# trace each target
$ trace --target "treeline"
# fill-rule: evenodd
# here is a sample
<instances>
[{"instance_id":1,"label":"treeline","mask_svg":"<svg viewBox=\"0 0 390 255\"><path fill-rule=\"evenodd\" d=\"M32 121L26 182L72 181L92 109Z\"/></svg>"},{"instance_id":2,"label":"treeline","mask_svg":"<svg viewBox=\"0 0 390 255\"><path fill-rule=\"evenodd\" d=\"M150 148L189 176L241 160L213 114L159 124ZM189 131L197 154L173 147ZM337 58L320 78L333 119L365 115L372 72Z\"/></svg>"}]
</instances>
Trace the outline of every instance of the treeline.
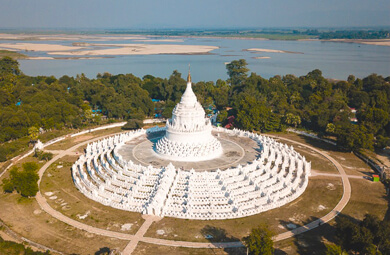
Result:
<instances>
[{"instance_id":1,"label":"treeline","mask_svg":"<svg viewBox=\"0 0 390 255\"><path fill-rule=\"evenodd\" d=\"M321 39L386 39L390 38L390 31L388 30L355 30L343 30L339 31L323 32L318 33L318 38Z\"/></svg>"},{"instance_id":2,"label":"treeline","mask_svg":"<svg viewBox=\"0 0 390 255\"><path fill-rule=\"evenodd\" d=\"M214 107L220 111L218 120L224 124L229 116L235 116L233 126L244 129L265 132L283 130L287 127L303 127L323 135L336 137L339 145L350 150L356 150L360 148L382 148L389 144L390 130L389 118L390 112L390 77L386 78L373 74L363 79L357 79L350 75L346 81L332 82L324 78L320 70L314 70L305 76L297 77L293 75L277 76L267 79L263 78L255 73L249 73L245 60L236 60L227 65L229 79L212 82L199 82L193 85L194 91L208 114ZM42 76L34 77L26 76L19 70L18 62L7 57L0 60L0 147L0 160L5 161L9 152L6 147L9 141L27 136L34 137L29 131L37 130L41 132L66 128L77 129L91 125L101 124L102 117L125 120L141 120L146 117L170 117L173 108L180 99L186 87L186 80L175 70L169 78L162 78L146 75L141 79L131 74L112 75L108 73L100 74L93 80L81 75L74 77L64 76L60 78ZM351 108L357 109L354 114ZM357 122L352 122L356 116Z\"/></svg>"},{"instance_id":3,"label":"treeline","mask_svg":"<svg viewBox=\"0 0 390 255\"><path fill-rule=\"evenodd\" d=\"M390 30L386 29L346 29L342 30L326 29L287 29L266 28L264 29L222 29L218 30L198 29L180 29L174 30L170 29L148 30L113 30L105 31L109 34L140 34L145 35L168 36L204 36L230 37L252 37L256 38L259 37L280 40L293 40L307 38L330 39L386 39L390 37Z\"/></svg>"}]
</instances>

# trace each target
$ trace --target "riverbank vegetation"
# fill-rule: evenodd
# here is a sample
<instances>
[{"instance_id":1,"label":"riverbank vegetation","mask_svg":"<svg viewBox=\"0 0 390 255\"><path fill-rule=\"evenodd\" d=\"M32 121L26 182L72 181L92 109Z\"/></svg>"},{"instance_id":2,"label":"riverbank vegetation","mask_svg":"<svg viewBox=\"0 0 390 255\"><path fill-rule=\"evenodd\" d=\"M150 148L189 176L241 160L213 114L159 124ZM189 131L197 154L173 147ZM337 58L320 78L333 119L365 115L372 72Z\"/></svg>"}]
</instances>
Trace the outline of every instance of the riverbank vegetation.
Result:
<instances>
[{"instance_id":1,"label":"riverbank vegetation","mask_svg":"<svg viewBox=\"0 0 390 255\"><path fill-rule=\"evenodd\" d=\"M266 79L255 73L250 73L245 60L236 60L227 65L229 79L194 83L193 89L207 113L211 113L214 108L220 111L219 121L223 124L247 130L264 132L285 130L287 127L302 128L313 131L320 135L335 139L340 146L348 150L352 150L382 148L389 145L390 137L390 78L373 74L361 80L350 75L346 81L331 81L323 77L320 70L314 70L299 78L293 75L277 76ZM22 148L27 147L30 140L32 127L39 131L38 138L41 139L51 133L55 136L71 131L120 120L130 120L134 123L147 117L170 117L173 108L180 99L186 87L186 81L179 72L174 71L168 79L146 75L142 79L131 74L112 75L108 73L100 74L93 80L82 74L75 77L64 76L60 78L41 76L33 77L25 75L19 69L18 62L8 57L0 59L0 161L7 160Z\"/></svg>"},{"instance_id":2,"label":"riverbank vegetation","mask_svg":"<svg viewBox=\"0 0 390 255\"><path fill-rule=\"evenodd\" d=\"M0 58L6 57L10 57L14 59L25 59L29 57L25 55L14 51L4 50L0 50Z\"/></svg>"},{"instance_id":3,"label":"riverbank vegetation","mask_svg":"<svg viewBox=\"0 0 390 255\"><path fill-rule=\"evenodd\" d=\"M380 28L367 28L341 29L326 28L316 29L309 29L299 28L295 29L285 28L275 28L253 29L247 28L249 29L221 29L217 30L205 29L170 29L148 30L109 30L105 33L112 34L137 34L144 35L167 36L184 36L207 37L239 38L260 38L272 40L288 40L311 39L386 39L390 38L390 31L388 28L384 29Z\"/></svg>"}]
</instances>

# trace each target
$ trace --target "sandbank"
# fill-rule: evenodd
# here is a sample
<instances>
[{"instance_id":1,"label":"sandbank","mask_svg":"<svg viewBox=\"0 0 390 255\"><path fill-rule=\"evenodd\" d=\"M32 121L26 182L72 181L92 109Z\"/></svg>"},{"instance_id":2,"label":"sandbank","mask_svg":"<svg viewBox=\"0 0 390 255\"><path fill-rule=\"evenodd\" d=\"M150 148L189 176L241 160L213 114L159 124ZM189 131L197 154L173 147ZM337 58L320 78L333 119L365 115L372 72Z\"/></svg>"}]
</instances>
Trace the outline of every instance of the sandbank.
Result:
<instances>
[{"instance_id":1,"label":"sandbank","mask_svg":"<svg viewBox=\"0 0 390 255\"><path fill-rule=\"evenodd\" d=\"M141 42L184 42L184 40L182 39L134 39L134 41Z\"/></svg>"},{"instance_id":2,"label":"sandbank","mask_svg":"<svg viewBox=\"0 0 390 255\"><path fill-rule=\"evenodd\" d=\"M332 40L327 40L325 41L338 42L355 43L371 45L384 46L390 46L390 39L330 39Z\"/></svg>"},{"instance_id":3,"label":"sandbank","mask_svg":"<svg viewBox=\"0 0 390 255\"><path fill-rule=\"evenodd\" d=\"M29 60L50 60L55 58L52 57L29 57L25 59Z\"/></svg>"},{"instance_id":4,"label":"sandbank","mask_svg":"<svg viewBox=\"0 0 390 255\"><path fill-rule=\"evenodd\" d=\"M55 41L62 40L60 41L69 40L93 40L97 41L118 40L123 40L144 39L148 39L148 37L141 35L121 35L109 36L97 34L93 35L82 35L60 34L55 34L51 35L45 34L14 34L0 33L0 40L21 40L38 41L42 40L49 41Z\"/></svg>"},{"instance_id":5,"label":"sandbank","mask_svg":"<svg viewBox=\"0 0 390 255\"><path fill-rule=\"evenodd\" d=\"M109 57L90 57L86 56L80 57L50 57L44 56L42 57L29 57L24 59L29 60L58 60L56 59L68 60L75 59L80 60L85 59L83 60L90 59L96 59L111 58Z\"/></svg>"},{"instance_id":6,"label":"sandbank","mask_svg":"<svg viewBox=\"0 0 390 255\"><path fill-rule=\"evenodd\" d=\"M78 51L66 51L50 52L47 54L56 55L66 55L79 56L92 55L96 56L113 55L142 55L165 54L207 54L212 51L219 48L215 46L191 45L181 45L165 44L161 45L153 44L91 44L94 46L119 47L118 48L106 49L97 49Z\"/></svg>"},{"instance_id":7,"label":"sandbank","mask_svg":"<svg viewBox=\"0 0 390 255\"><path fill-rule=\"evenodd\" d=\"M13 44L7 43L0 43L0 49L12 50L25 51L65 51L83 49L83 47L67 46L56 44L49 44L29 43L17 43Z\"/></svg>"},{"instance_id":8,"label":"sandbank","mask_svg":"<svg viewBox=\"0 0 390 255\"><path fill-rule=\"evenodd\" d=\"M255 48L251 48L249 49L245 49L244 51L260 52L271 53L282 53L299 54L305 54L301 52L285 51L281 50L267 49Z\"/></svg>"},{"instance_id":9,"label":"sandbank","mask_svg":"<svg viewBox=\"0 0 390 255\"><path fill-rule=\"evenodd\" d=\"M251 57L254 59L269 59L272 57L264 56L261 56L257 57Z\"/></svg>"}]
</instances>

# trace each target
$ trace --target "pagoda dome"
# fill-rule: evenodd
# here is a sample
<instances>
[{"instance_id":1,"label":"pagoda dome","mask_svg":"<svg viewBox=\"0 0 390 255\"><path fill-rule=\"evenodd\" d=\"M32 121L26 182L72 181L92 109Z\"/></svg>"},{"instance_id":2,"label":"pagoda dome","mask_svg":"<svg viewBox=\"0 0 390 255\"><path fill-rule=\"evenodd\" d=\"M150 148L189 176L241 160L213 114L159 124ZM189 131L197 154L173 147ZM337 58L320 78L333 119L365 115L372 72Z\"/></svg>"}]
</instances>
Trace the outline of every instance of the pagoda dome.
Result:
<instances>
[{"instance_id":1,"label":"pagoda dome","mask_svg":"<svg viewBox=\"0 0 390 255\"><path fill-rule=\"evenodd\" d=\"M191 76L190 71L187 80L187 87L181 98L181 100L175 107L172 112L172 118L167 121L166 127L167 127L165 136L156 143L156 152L163 157L178 161L194 161L211 159L221 155L222 149L220 142L211 134L212 128L210 119L206 118L204 109L198 101L196 96L192 89Z\"/></svg>"}]
</instances>

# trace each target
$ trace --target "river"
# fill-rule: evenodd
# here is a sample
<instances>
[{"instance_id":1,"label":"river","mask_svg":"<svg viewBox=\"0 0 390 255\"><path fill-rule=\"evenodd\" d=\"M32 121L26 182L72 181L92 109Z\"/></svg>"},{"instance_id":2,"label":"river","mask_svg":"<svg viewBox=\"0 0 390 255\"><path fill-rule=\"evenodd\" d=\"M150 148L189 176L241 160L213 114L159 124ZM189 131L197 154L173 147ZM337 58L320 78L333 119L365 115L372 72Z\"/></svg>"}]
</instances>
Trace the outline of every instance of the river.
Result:
<instances>
[{"instance_id":1,"label":"river","mask_svg":"<svg viewBox=\"0 0 390 255\"><path fill-rule=\"evenodd\" d=\"M390 75L390 47L350 43L314 41L289 41L267 40L235 39L205 38L177 38L183 40L174 44L205 45L220 47L207 55L137 55L115 56L111 58L93 59L66 59L44 60L19 60L21 69L25 74L33 76L43 75L60 77L64 75L74 76L83 73L88 77L93 78L99 73L108 72L112 74L131 73L139 77L149 74L164 78L169 76L174 69L182 73L187 73L189 63L194 81L215 81L219 79L227 79L225 64L236 59L246 59L249 69L265 78L280 75L293 74L297 76L305 75L315 69L321 69L325 78L341 79L345 80L351 74L359 78L363 78L372 73L376 73L385 77ZM250 48L270 49L302 53L304 54L284 53L255 52L243 51ZM78 41L39 41L39 43L52 43L68 45ZM27 52L26 54L36 56L49 56L45 53L35 52ZM115 41L115 43L136 43L130 40ZM141 42L145 43L157 43L155 42ZM106 43L102 40L98 43ZM30 43L37 43L35 40ZM83 42L93 42L87 40Z\"/></svg>"}]
</instances>

